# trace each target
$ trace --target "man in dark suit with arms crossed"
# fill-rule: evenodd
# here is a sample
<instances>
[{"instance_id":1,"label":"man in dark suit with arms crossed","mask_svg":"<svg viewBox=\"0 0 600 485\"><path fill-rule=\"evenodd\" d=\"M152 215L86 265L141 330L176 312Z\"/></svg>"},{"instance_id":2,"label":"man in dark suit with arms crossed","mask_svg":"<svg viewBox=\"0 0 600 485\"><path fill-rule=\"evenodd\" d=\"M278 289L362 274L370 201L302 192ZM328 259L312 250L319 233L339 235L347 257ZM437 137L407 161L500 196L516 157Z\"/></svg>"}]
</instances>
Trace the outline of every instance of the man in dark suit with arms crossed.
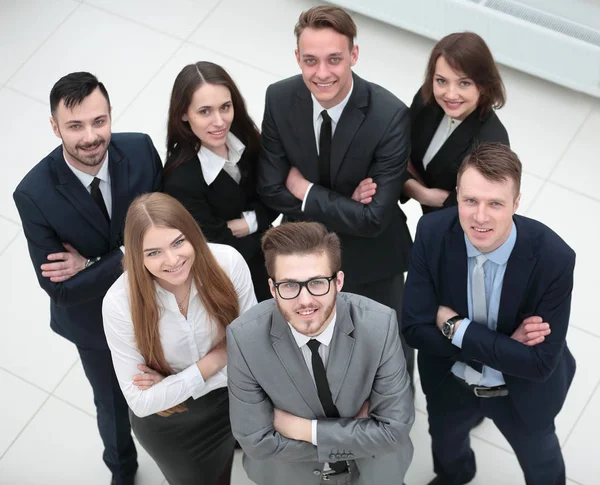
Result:
<instances>
[{"instance_id":1,"label":"man in dark suit with arms crossed","mask_svg":"<svg viewBox=\"0 0 600 485\"><path fill-rule=\"evenodd\" d=\"M411 241L404 216L397 202L407 175L406 168L410 150L409 113L405 105L388 91L353 74L352 69L358 59L358 46L354 44L356 26L350 16L340 8L332 6L319 6L302 13L295 29L297 40L296 58L303 74L277 82L268 88L262 130L262 147L259 162L258 191L266 205L284 214L286 220L311 220L320 222L339 235L343 249L343 266L348 275L347 291L371 298L395 309L400 317L403 286L403 273L407 268ZM411 377L414 357L412 349L404 347L408 367Z\"/></svg>"},{"instance_id":2,"label":"man in dark suit with arms crossed","mask_svg":"<svg viewBox=\"0 0 600 485\"><path fill-rule=\"evenodd\" d=\"M521 165L519 158L506 146L495 142L481 145L466 158L459 169L457 186L458 206L424 216L419 223L408 274L403 315L404 334L409 345L419 349L418 362L423 390L426 396L435 472L437 476L429 485L456 485L468 483L476 475L475 459L469 443L469 431L483 417L491 418L513 448L529 485L564 485L566 480L564 463L553 423L563 404L575 372L575 361L566 344L576 254L561 238L542 223L515 214L520 200Z\"/></svg>"},{"instance_id":3,"label":"man in dark suit with arms crossed","mask_svg":"<svg viewBox=\"0 0 600 485\"><path fill-rule=\"evenodd\" d=\"M102 326L101 305L105 293L122 272L122 232L127 209L133 198L143 193L161 190L162 164L150 138L143 134L111 134L111 109L107 89L91 73L77 72L63 77L54 86L50 94L51 124L54 132L63 142L31 170L20 183L13 195L21 218L31 257L40 285L51 297L51 326L54 331L76 344L87 377L93 389L99 429L104 445L104 461L112 473L112 483L116 485L132 485L137 467L137 455L130 431L127 406L116 379Z\"/></svg>"}]
</instances>

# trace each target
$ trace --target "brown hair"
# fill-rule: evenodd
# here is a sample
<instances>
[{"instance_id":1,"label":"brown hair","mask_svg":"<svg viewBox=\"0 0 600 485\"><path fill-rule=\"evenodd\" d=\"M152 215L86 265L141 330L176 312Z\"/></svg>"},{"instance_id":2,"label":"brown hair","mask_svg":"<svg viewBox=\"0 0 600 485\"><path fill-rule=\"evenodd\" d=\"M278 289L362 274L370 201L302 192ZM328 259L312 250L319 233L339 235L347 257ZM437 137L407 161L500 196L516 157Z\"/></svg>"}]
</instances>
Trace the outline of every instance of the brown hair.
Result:
<instances>
[{"instance_id":1,"label":"brown hair","mask_svg":"<svg viewBox=\"0 0 600 485\"><path fill-rule=\"evenodd\" d=\"M303 255L315 253L324 253L328 255L332 271L336 273L341 269L341 246L339 238L336 234L327 230L324 225L314 222L289 222L268 230L262 238L262 249L264 253L267 272L270 277L275 279L275 260L278 255L289 255L296 254Z\"/></svg>"},{"instance_id":2,"label":"brown hair","mask_svg":"<svg viewBox=\"0 0 600 485\"><path fill-rule=\"evenodd\" d=\"M349 48L352 49L354 44L354 40L357 34L357 27L350 15L346 11L339 7L328 5L320 5L312 8L301 13L298 21L294 28L294 32L298 42L301 34L307 28L319 30L320 29L330 28L338 33L347 37L349 41Z\"/></svg>"},{"instance_id":3,"label":"brown hair","mask_svg":"<svg viewBox=\"0 0 600 485\"><path fill-rule=\"evenodd\" d=\"M436 64L439 57L443 57L453 70L463 73L474 82L480 93L478 107L482 115L493 108L498 109L504 106L506 97L504 85L492 55L485 41L477 34L470 32L463 32L450 34L441 39L434 47L430 56L426 71L425 79L421 92L426 103L434 103L433 87Z\"/></svg>"},{"instance_id":4,"label":"brown hair","mask_svg":"<svg viewBox=\"0 0 600 485\"><path fill-rule=\"evenodd\" d=\"M522 165L517 155L507 146L501 143L495 142L493 143L482 143L471 153L464 159L459 168L457 176L457 186L459 186L462 174L469 168L473 168L479 172L484 178L490 181L504 183L509 180L513 180L515 188L515 201L519 194L521 183Z\"/></svg>"},{"instance_id":5,"label":"brown hair","mask_svg":"<svg viewBox=\"0 0 600 485\"><path fill-rule=\"evenodd\" d=\"M245 146L245 159L252 163L257 159L260 148L260 134L257 127L248 114L244 99L232 78L222 67L211 62L201 61L184 67L175 79L171 95L167 126L167 159L165 165L165 175L194 156L199 151L201 144L199 139L193 132L188 122L182 119L183 115L187 113L194 94L203 84L220 85L226 87L230 92L234 112L234 116L231 126L231 131Z\"/></svg>"},{"instance_id":6,"label":"brown hair","mask_svg":"<svg viewBox=\"0 0 600 485\"><path fill-rule=\"evenodd\" d=\"M159 319L160 313L152 275L144 266L143 240L147 230L155 225L178 229L194 247L195 256L191 271L193 282L198 291L199 296L209 318L217 322L223 329L239 315L239 302L233 284L214 257L198 225L186 209L175 199L168 195L160 193L152 193L140 196L133 201L127 213L124 232L124 243L125 247L124 266L128 278L131 315L137 347L147 366L166 376L174 373L165 358L160 339ZM183 403L158 414L169 415L175 412L182 412L187 409Z\"/></svg>"}]
</instances>

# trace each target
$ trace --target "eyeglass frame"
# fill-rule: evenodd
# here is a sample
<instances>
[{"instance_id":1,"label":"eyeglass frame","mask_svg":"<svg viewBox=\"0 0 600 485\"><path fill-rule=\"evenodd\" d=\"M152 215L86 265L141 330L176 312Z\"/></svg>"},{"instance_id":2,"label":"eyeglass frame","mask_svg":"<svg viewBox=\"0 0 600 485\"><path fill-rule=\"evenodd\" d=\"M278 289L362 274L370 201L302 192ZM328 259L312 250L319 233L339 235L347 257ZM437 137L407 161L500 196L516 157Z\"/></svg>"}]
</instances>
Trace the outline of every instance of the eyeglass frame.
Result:
<instances>
[{"instance_id":1,"label":"eyeglass frame","mask_svg":"<svg viewBox=\"0 0 600 485\"><path fill-rule=\"evenodd\" d=\"M338 270L333 275L329 277L321 276L312 278L301 282L299 281L289 281L275 282L272 277L273 284L276 289L278 296L284 300L291 300L295 299L299 297L301 293L303 288L306 288L309 294L315 297L319 297L327 295L331 289L331 284L332 280L337 279L338 275ZM307 285L312 281L317 280L322 279L327 280L328 284L328 288L326 292L322 294L318 295L313 294ZM294 297L288 298L282 296L279 289L279 286L288 283L294 283L299 285L298 293Z\"/></svg>"}]
</instances>

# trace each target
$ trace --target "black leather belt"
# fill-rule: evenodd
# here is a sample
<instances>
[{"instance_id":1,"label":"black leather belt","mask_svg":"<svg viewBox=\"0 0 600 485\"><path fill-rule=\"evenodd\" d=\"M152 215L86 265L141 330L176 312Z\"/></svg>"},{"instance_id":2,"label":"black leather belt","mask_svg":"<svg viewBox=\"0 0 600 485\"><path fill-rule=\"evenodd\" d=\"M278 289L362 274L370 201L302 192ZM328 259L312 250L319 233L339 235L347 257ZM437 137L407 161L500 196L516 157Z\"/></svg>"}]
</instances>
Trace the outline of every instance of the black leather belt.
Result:
<instances>
[{"instance_id":1,"label":"black leather belt","mask_svg":"<svg viewBox=\"0 0 600 485\"><path fill-rule=\"evenodd\" d=\"M485 398L502 397L507 396L509 392L506 385L495 386L493 387L488 387L468 384L467 382L454 374L452 374L457 381L462 385L472 391L474 395L480 398Z\"/></svg>"}]
</instances>

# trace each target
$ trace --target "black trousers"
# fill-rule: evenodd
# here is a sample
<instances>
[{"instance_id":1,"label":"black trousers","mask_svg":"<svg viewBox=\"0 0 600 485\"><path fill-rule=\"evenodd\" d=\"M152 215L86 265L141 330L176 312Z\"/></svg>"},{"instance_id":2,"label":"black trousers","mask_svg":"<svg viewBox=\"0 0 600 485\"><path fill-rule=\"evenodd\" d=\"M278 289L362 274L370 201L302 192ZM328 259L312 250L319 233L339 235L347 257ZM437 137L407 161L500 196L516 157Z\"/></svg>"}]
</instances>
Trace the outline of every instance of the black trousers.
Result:
<instances>
[{"instance_id":1,"label":"black trousers","mask_svg":"<svg viewBox=\"0 0 600 485\"><path fill-rule=\"evenodd\" d=\"M449 374L433 395L427 395L427 406L435 474L442 478L442 485L458 485L467 483L475 476L476 470L475 457L470 445L469 433L477 421L482 417L490 418L509 442L514 451L523 471L527 485L564 485L566 481L565 466L553 421L544 428L533 428L519 416L510 400L510 396L491 398L478 398L471 391Z\"/></svg>"},{"instance_id":2,"label":"black trousers","mask_svg":"<svg viewBox=\"0 0 600 485\"><path fill-rule=\"evenodd\" d=\"M189 411L164 417L156 414L140 418L129 412L133 430L140 443L156 462L170 485L211 485L229 483L229 478L235 442L230 428L228 391L226 387L221 387L195 400L190 398L185 403Z\"/></svg>"},{"instance_id":3,"label":"black trousers","mask_svg":"<svg viewBox=\"0 0 600 485\"><path fill-rule=\"evenodd\" d=\"M345 281L342 291L356 294L370 298L395 310L397 314L399 328L399 332L406 361L407 370L413 383L414 381L414 365L415 360L414 353L414 349L408 346L405 341L402 332L402 324L401 320L404 285L404 275L402 273L390 278L366 284L354 284L349 281Z\"/></svg>"},{"instance_id":4,"label":"black trousers","mask_svg":"<svg viewBox=\"0 0 600 485\"><path fill-rule=\"evenodd\" d=\"M92 387L97 414L98 427L104 446L103 460L112 473L115 485L132 485L138 467L137 460L137 453L132 437L127 404L119 386L114 370L110 350L85 349L81 347L77 347L86 376Z\"/></svg>"}]
</instances>

